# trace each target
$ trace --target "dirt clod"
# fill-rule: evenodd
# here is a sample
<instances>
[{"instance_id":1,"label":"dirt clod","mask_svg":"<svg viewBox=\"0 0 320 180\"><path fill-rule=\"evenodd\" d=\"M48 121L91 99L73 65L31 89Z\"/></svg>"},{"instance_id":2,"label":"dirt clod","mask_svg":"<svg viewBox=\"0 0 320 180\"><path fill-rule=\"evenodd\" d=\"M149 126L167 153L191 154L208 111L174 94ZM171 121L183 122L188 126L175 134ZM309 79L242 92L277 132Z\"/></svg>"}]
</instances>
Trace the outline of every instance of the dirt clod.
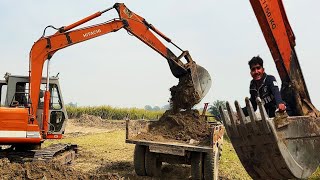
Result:
<instances>
[{"instance_id":1,"label":"dirt clod","mask_svg":"<svg viewBox=\"0 0 320 180\"><path fill-rule=\"evenodd\" d=\"M171 100L170 98L172 109L176 112L177 112L181 109L184 109L189 110L196 104L200 101L200 99L199 95L195 90L194 85L190 74L184 76L179 78L179 82L177 86L174 86L170 88L171 94Z\"/></svg>"}]
</instances>

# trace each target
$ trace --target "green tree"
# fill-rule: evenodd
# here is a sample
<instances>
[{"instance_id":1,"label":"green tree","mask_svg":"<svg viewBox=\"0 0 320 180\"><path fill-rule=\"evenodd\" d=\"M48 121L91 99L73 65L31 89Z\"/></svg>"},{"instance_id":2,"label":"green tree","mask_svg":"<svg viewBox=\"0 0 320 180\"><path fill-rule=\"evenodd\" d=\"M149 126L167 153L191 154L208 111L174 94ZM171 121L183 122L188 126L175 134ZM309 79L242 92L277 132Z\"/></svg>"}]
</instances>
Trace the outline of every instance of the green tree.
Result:
<instances>
[{"instance_id":1,"label":"green tree","mask_svg":"<svg viewBox=\"0 0 320 180\"><path fill-rule=\"evenodd\" d=\"M223 101L217 100L213 102L213 106L212 104L208 110L210 113L220 119L221 116L220 115L219 107L221 106L224 110L226 107L226 101Z\"/></svg>"},{"instance_id":2,"label":"green tree","mask_svg":"<svg viewBox=\"0 0 320 180\"><path fill-rule=\"evenodd\" d=\"M153 110L152 106L148 105L147 104L144 108L145 110L152 111Z\"/></svg>"},{"instance_id":3,"label":"green tree","mask_svg":"<svg viewBox=\"0 0 320 180\"><path fill-rule=\"evenodd\" d=\"M159 111L160 109L160 107L159 106L155 106L151 109L154 111Z\"/></svg>"}]
</instances>

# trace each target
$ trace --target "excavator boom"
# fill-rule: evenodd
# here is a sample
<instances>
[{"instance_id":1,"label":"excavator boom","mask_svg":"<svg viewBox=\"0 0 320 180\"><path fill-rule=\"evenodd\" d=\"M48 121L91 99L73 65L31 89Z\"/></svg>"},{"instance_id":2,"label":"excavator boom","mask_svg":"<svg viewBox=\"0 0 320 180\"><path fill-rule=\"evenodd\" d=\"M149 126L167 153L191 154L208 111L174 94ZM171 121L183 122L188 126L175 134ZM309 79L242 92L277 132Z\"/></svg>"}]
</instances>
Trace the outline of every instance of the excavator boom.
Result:
<instances>
[{"instance_id":1,"label":"excavator boom","mask_svg":"<svg viewBox=\"0 0 320 180\"><path fill-rule=\"evenodd\" d=\"M79 21L67 26L59 28L55 34L48 36L42 36L39 40L35 42L30 52L30 83L31 109L32 113L31 117L37 113L40 89L40 83L42 75L43 67L45 60L50 60L54 53L61 49L108 33L117 31L123 28L163 56L168 62L172 73L175 77L180 78L188 74L191 76L194 90L197 94L198 102L204 97L210 88L211 84L211 78L207 70L195 63L192 59L188 51L184 51L176 45L172 43L171 39L167 37L144 19L131 11L122 3L116 3L113 7L93 14ZM74 30L72 29L91 20L112 9L115 8L119 14L119 18L100 24L99 24ZM177 56L158 39L154 33L158 35L168 42L171 43L182 51L181 55ZM50 95L47 91L45 94L45 106L49 104L49 99ZM47 132L47 126L44 126L43 132ZM181 61L182 57L186 59L187 63ZM44 111L44 117L47 118L46 111ZM42 122L47 122L47 119L43 119Z\"/></svg>"}]
</instances>

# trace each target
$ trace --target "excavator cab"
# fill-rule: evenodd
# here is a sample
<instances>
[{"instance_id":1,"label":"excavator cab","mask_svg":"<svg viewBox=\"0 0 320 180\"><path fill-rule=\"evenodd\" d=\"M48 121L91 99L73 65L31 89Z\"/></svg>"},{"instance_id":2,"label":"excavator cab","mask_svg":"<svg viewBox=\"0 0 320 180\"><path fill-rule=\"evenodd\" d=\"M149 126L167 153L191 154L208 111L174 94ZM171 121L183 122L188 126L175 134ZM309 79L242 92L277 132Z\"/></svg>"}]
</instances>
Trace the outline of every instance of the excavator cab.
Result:
<instances>
[{"instance_id":1,"label":"excavator cab","mask_svg":"<svg viewBox=\"0 0 320 180\"><path fill-rule=\"evenodd\" d=\"M6 74L5 79L0 81L0 89L1 95L0 99L2 108L10 107L14 107L18 109L29 108L29 76L18 76ZM47 139L57 139L61 138L65 128L68 117L64 104L60 89L58 77L49 77L49 89L51 94L49 106L49 119L48 124L49 130L47 134ZM39 94L39 98L38 109L36 114L36 118L39 119L38 124L40 129L44 128L43 127L42 119L43 115L43 103L44 99L43 94L46 84L46 80L44 77L41 81L41 85L40 88L42 89ZM24 120L15 119L14 121L21 121L19 122L10 122L11 124L15 123L16 124L23 123ZM9 119L0 118L1 124L6 123Z\"/></svg>"}]
</instances>

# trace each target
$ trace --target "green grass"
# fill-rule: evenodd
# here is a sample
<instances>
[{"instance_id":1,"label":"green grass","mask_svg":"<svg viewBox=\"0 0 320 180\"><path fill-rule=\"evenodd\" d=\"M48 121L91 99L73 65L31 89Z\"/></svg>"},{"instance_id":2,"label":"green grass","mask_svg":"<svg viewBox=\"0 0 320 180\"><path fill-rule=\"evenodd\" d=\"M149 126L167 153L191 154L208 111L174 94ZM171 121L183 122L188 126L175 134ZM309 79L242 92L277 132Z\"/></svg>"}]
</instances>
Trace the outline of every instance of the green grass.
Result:
<instances>
[{"instance_id":1,"label":"green grass","mask_svg":"<svg viewBox=\"0 0 320 180\"><path fill-rule=\"evenodd\" d=\"M310 180L319 180L320 178L320 168L319 166L317 170L309 179Z\"/></svg>"},{"instance_id":2,"label":"green grass","mask_svg":"<svg viewBox=\"0 0 320 180\"><path fill-rule=\"evenodd\" d=\"M224 141L221 159L220 158L219 167L220 175L228 179L236 180L237 179L246 180L250 180L251 178L245 170L240 161L238 157L235 152L234 148L233 148L231 143L226 139Z\"/></svg>"}]
</instances>

